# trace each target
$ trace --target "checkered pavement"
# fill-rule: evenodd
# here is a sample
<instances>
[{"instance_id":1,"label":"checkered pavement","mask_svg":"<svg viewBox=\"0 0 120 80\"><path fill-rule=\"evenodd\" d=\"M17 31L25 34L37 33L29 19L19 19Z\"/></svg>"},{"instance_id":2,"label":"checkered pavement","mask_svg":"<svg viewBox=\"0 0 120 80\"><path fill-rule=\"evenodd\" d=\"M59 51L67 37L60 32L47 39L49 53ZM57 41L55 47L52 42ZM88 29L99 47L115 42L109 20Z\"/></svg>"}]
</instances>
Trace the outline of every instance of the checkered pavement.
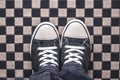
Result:
<instances>
[{"instance_id":1,"label":"checkered pavement","mask_svg":"<svg viewBox=\"0 0 120 80\"><path fill-rule=\"evenodd\" d=\"M59 31L60 35L66 23L70 20L76 18L81 20L86 24L91 35L91 38L93 49L91 53L91 58L88 75L96 80L119 80L120 76L120 64L119 60L120 52L120 1L118 0L0 0L0 80L29 80L29 76L32 74L31 61L29 51L29 47L31 36L36 26L41 22L48 21L52 22L56 26Z\"/></svg>"}]
</instances>

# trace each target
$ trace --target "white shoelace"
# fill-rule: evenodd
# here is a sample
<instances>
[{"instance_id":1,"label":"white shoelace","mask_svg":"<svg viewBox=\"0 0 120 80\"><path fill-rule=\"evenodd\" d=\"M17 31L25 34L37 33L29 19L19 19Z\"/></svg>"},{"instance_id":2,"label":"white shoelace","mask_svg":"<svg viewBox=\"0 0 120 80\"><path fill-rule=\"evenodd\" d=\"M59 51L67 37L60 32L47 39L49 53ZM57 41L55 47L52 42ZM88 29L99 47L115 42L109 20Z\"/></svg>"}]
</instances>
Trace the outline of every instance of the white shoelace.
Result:
<instances>
[{"instance_id":1,"label":"white shoelace","mask_svg":"<svg viewBox=\"0 0 120 80\"><path fill-rule=\"evenodd\" d=\"M66 58L63 59L68 59L63 63L65 64L69 62L73 61L80 64L81 66L82 64L83 63L79 60L83 60L83 59L79 54L85 55L83 54L85 53L81 50L84 50L86 48L82 46L75 46L67 45L64 47L68 49L64 52L68 55L64 57ZM73 51L76 51L76 53L71 52Z\"/></svg>"},{"instance_id":2,"label":"white shoelace","mask_svg":"<svg viewBox=\"0 0 120 80\"><path fill-rule=\"evenodd\" d=\"M59 60L53 55L58 55L56 54L58 53L53 50L58 48L55 46L51 46L53 47L38 47L37 50L42 50L42 52L39 52L38 56L42 56L39 60L39 61L43 61L38 65L41 66L46 66L48 63L52 63L49 65L56 66L57 65L58 67L58 63L54 60ZM47 54L48 53L50 54ZM51 59L48 59L49 58Z\"/></svg>"}]
</instances>

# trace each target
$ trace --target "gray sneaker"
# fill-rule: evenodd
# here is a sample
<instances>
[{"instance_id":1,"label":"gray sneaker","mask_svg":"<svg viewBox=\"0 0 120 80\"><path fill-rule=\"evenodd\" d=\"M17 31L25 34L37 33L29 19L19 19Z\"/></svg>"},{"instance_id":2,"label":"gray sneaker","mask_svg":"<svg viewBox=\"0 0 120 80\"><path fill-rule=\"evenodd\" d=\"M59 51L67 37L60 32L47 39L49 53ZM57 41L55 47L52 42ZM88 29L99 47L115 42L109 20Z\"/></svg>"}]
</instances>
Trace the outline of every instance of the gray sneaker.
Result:
<instances>
[{"instance_id":1,"label":"gray sneaker","mask_svg":"<svg viewBox=\"0 0 120 80\"><path fill-rule=\"evenodd\" d=\"M61 60L62 66L66 64L72 64L70 65L74 66L74 64L81 65L86 73L88 71L90 56L90 48L91 50L90 43L90 35L86 26L83 22L77 19L72 19L74 20L69 21L66 25L63 31L61 39Z\"/></svg>"},{"instance_id":2,"label":"gray sneaker","mask_svg":"<svg viewBox=\"0 0 120 80\"><path fill-rule=\"evenodd\" d=\"M35 72L36 72L41 69L42 69L42 67L46 66L50 66L59 67L59 36L58 32L56 28L52 23L48 22L43 22L39 24L34 31L31 39L30 50L30 52L32 60L32 67L34 71Z\"/></svg>"}]
</instances>

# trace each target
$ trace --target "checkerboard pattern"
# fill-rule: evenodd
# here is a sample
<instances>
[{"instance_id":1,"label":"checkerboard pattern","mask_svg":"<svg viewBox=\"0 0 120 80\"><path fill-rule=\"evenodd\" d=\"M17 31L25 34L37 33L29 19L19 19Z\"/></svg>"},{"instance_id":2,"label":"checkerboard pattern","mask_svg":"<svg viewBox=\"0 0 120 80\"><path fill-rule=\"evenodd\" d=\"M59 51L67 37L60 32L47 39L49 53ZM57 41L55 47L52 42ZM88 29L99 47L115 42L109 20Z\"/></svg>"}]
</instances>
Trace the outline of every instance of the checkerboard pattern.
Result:
<instances>
[{"instance_id":1,"label":"checkerboard pattern","mask_svg":"<svg viewBox=\"0 0 120 80\"><path fill-rule=\"evenodd\" d=\"M120 1L118 0L0 0L0 80L29 80L29 76L32 74L31 61L29 52L29 48L31 36L33 32L37 25L41 22L48 21L52 22L56 26L59 31L60 35L65 25L68 21L72 19L77 18L83 21L87 26L91 35L91 38L93 49L91 53L91 58L89 71L88 75L94 79L95 80L119 80L120 76L120 61L119 63L120 55Z\"/></svg>"}]
</instances>

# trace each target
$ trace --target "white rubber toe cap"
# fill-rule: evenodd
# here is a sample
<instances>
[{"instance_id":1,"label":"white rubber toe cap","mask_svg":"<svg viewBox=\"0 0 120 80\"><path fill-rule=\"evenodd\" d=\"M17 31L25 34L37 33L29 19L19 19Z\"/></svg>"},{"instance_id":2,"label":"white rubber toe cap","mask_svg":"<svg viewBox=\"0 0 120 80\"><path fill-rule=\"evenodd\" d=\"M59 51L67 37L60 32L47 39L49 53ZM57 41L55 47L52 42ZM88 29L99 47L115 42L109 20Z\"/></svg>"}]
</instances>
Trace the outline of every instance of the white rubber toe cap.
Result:
<instances>
[{"instance_id":1,"label":"white rubber toe cap","mask_svg":"<svg viewBox=\"0 0 120 80\"><path fill-rule=\"evenodd\" d=\"M34 39L43 40L52 40L58 38L58 34L57 30L53 24L48 22L43 22L45 23L42 23L39 25L37 27L34 34Z\"/></svg>"},{"instance_id":2,"label":"white rubber toe cap","mask_svg":"<svg viewBox=\"0 0 120 80\"><path fill-rule=\"evenodd\" d=\"M75 19L70 21L69 21L67 25L66 24L66 28L64 32L64 36L74 38L88 38L89 36L88 30L87 29L85 25L82 21Z\"/></svg>"}]
</instances>

